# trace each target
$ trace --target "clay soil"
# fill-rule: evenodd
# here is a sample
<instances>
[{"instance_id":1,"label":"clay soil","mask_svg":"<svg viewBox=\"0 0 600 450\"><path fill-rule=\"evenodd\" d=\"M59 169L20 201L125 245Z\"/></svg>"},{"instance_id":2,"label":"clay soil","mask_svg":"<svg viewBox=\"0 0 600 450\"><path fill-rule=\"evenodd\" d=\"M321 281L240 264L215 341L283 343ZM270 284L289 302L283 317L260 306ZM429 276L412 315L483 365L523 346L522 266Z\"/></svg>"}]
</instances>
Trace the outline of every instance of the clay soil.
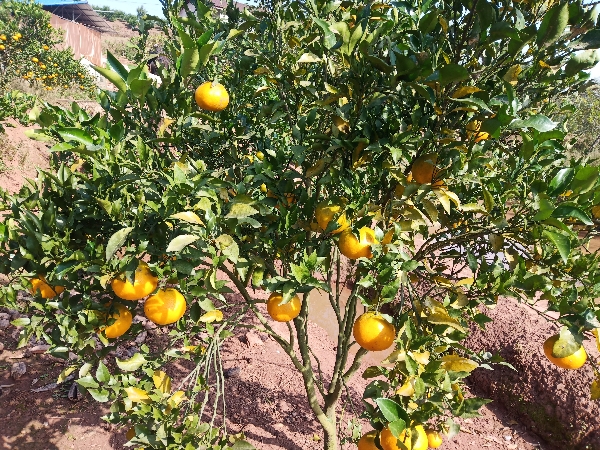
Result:
<instances>
[{"instance_id":1,"label":"clay soil","mask_svg":"<svg viewBox=\"0 0 600 450\"><path fill-rule=\"evenodd\" d=\"M0 352L0 384L7 386L0 398L0 450L124 449L125 431L107 424L100 419L107 409L89 398L74 403L67 398L68 385L38 391L54 382L66 363L45 354L33 354L16 348L18 329L11 325L0 328L0 340L5 350ZM228 427L231 432L243 432L256 448L265 450L278 449L322 449L322 434L307 405L300 376L293 368L288 358L273 340L257 333L259 338L249 344L246 330L228 339L223 346L222 353L225 369L234 369L226 384L226 401L228 413ZM462 433L451 439L446 439L442 448L448 450L481 449L554 449L518 422L523 418L512 410L506 411L499 401L482 408L482 417L462 420ZM6 166L0 174L0 187L11 192L17 191L27 177L36 177L36 167L47 167L48 151L44 145L24 137L23 128L15 124L0 141L0 155L13 155L3 159ZM309 324L309 335L316 357L320 360L326 378L334 363L334 344L325 331L314 323ZM360 411L360 393L367 383L360 375L366 367L366 363L348 386L353 405L345 403L344 423ZM10 377L11 366L17 362L25 362L28 371L17 381ZM519 308L504 308L502 316L513 322L523 317ZM524 335L534 335L538 326L535 322L521 322L519 330ZM544 359L537 342L529 357L539 362ZM175 379L184 375L185 367L172 367L169 372ZM148 341L153 341L163 330L149 332ZM495 330L497 334L511 332L509 328ZM582 396L587 396L587 386L581 386ZM344 448L357 448L347 443ZM554 375L559 382L562 374ZM362 429L369 430L368 423ZM498 326L502 328L503 318Z\"/></svg>"}]
</instances>

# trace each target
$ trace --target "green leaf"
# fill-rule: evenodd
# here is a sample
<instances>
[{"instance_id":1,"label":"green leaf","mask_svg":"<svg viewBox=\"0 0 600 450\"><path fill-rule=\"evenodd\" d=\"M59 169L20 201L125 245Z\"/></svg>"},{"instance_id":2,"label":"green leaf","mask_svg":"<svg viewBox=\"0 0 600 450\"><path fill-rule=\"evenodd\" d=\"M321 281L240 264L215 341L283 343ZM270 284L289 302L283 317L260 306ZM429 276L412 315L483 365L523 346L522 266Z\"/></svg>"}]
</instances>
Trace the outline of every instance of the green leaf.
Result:
<instances>
[{"instance_id":1,"label":"green leaf","mask_svg":"<svg viewBox=\"0 0 600 450\"><path fill-rule=\"evenodd\" d=\"M101 382L108 382L110 379L110 372L109 372L107 367L104 365L102 361L100 361L98 367L96 371L96 379Z\"/></svg>"},{"instance_id":2,"label":"green leaf","mask_svg":"<svg viewBox=\"0 0 600 450\"><path fill-rule=\"evenodd\" d=\"M107 50L107 63L114 72L120 76L123 81L126 81L128 77L128 71L122 64L111 52Z\"/></svg>"},{"instance_id":3,"label":"green leaf","mask_svg":"<svg viewBox=\"0 0 600 450\"><path fill-rule=\"evenodd\" d=\"M595 66L598 61L600 61L600 51L596 50L585 50L572 55L566 65L564 70L566 75L570 77L577 75L581 71L589 69Z\"/></svg>"},{"instance_id":4,"label":"green leaf","mask_svg":"<svg viewBox=\"0 0 600 450\"><path fill-rule=\"evenodd\" d=\"M524 120L520 120L518 119L514 120L510 123L510 127L514 129L533 128L538 131L542 132L546 132L551 130L555 128L558 124L554 122L544 115L540 114L535 114Z\"/></svg>"},{"instance_id":5,"label":"green leaf","mask_svg":"<svg viewBox=\"0 0 600 450\"><path fill-rule=\"evenodd\" d=\"M180 69L180 74L182 78L186 78L190 75L196 72L200 61L200 53L195 45L193 48L184 48L181 58ZM204 49L204 45L202 48Z\"/></svg>"},{"instance_id":6,"label":"green leaf","mask_svg":"<svg viewBox=\"0 0 600 450\"><path fill-rule=\"evenodd\" d=\"M578 338L574 335L571 332L567 327L562 327L559 334L559 338L555 342L552 349L552 355L556 358L562 358L567 357L572 355L576 352L581 348L581 337Z\"/></svg>"},{"instance_id":7,"label":"green leaf","mask_svg":"<svg viewBox=\"0 0 600 450\"><path fill-rule=\"evenodd\" d=\"M57 130L58 134L66 141L75 141L81 143L85 145L93 145L94 143L93 138L84 130L80 128L61 128Z\"/></svg>"},{"instance_id":8,"label":"green leaf","mask_svg":"<svg viewBox=\"0 0 600 450\"><path fill-rule=\"evenodd\" d=\"M201 67L203 67L207 64L208 60L211 55L215 50L215 49L218 45L218 42L210 42L202 46L199 52L199 63Z\"/></svg>"},{"instance_id":9,"label":"green leaf","mask_svg":"<svg viewBox=\"0 0 600 450\"><path fill-rule=\"evenodd\" d=\"M246 218L258 213L258 211L250 205L245 203L233 203L229 212L225 217L227 219L233 218L237 219Z\"/></svg>"},{"instance_id":10,"label":"green leaf","mask_svg":"<svg viewBox=\"0 0 600 450\"><path fill-rule=\"evenodd\" d=\"M217 246L222 252L222 254L228 258L233 264L237 263L239 255L239 249L238 245L230 235L224 234L214 239Z\"/></svg>"},{"instance_id":11,"label":"green leaf","mask_svg":"<svg viewBox=\"0 0 600 450\"><path fill-rule=\"evenodd\" d=\"M449 64L444 66L439 69L426 79L426 81L437 81L443 86L451 83L456 82L462 81L470 78L469 73L465 67L455 64Z\"/></svg>"},{"instance_id":12,"label":"green leaf","mask_svg":"<svg viewBox=\"0 0 600 450\"><path fill-rule=\"evenodd\" d=\"M127 85L123 78L119 76L119 74L113 70L96 66L92 66L95 71L96 71L105 78L112 83L123 93L127 92Z\"/></svg>"},{"instance_id":13,"label":"green leaf","mask_svg":"<svg viewBox=\"0 0 600 450\"><path fill-rule=\"evenodd\" d=\"M537 205L539 208L539 210L531 220L538 221L542 221L550 218L555 207L553 203L544 197L540 197L538 200Z\"/></svg>"},{"instance_id":14,"label":"green leaf","mask_svg":"<svg viewBox=\"0 0 600 450\"><path fill-rule=\"evenodd\" d=\"M117 366L122 370L126 372L131 372L135 371L140 368L143 364L147 362L143 355L139 353L137 353L127 360L122 360L116 359Z\"/></svg>"},{"instance_id":15,"label":"green leaf","mask_svg":"<svg viewBox=\"0 0 600 450\"><path fill-rule=\"evenodd\" d=\"M109 391L108 391L104 389L97 390L99 389L87 389L87 390L94 399L95 400L101 403L103 403L108 402L109 398Z\"/></svg>"},{"instance_id":16,"label":"green leaf","mask_svg":"<svg viewBox=\"0 0 600 450\"><path fill-rule=\"evenodd\" d=\"M94 379L91 375L84 376L86 377L81 378L76 381L79 385L85 388L98 388L99 384Z\"/></svg>"},{"instance_id":17,"label":"green leaf","mask_svg":"<svg viewBox=\"0 0 600 450\"><path fill-rule=\"evenodd\" d=\"M137 98L142 98L146 95L152 84L152 80L145 80L135 79L130 84L130 88L133 95Z\"/></svg>"},{"instance_id":18,"label":"green leaf","mask_svg":"<svg viewBox=\"0 0 600 450\"><path fill-rule=\"evenodd\" d=\"M439 12L437 10L433 10L424 15L419 21L418 28L422 33L427 34L434 30L438 23Z\"/></svg>"},{"instance_id":19,"label":"green leaf","mask_svg":"<svg viewBox=\"0 0 600 450\"><path fill-rule=\"evenodd\" d=\"M23 133L25 134L24 135L31 139L32 139L43 142L49 142L54 140L53 138L45 133L44 130L38 129L26 129Z\"/></svg>"},{"instance_id":20,"label":"green leaf","mask_svg":"<svg viewBox=\"0 0 600 450\"><path fill-rule=\"evenodd\" d=\"M329 24L323 20L319 18L313 16L312 18L315 23L323 30L324 34L324 38L323 42L326 48L330 49L335 46L337 40L335 36L331 30Z\"/></svg>"},{"instance_id":21,"label":"green leaf","mask_svg":"<svg viewBox=\"0 0 600 450\"><path fill-rule=\"evenodd\" d=\"M11 324L16 327L21 327L28 326L31 322L30 318L24 317L20 318L19 318L12 321Z\"/></svg>"},{"instance_id":22,"label":"green leaf","mask_svg":"<svg viewBox=\"0 0 600 450\"><path fill-rule=\"evenodd\" d=\"M536 36L536 42L538 46L546 47L558 40L565 30L568 24L569 15L568 2L563 2L565 3L556 4L546 12Z\"/></svg>"},{"instance_id":23,"label":"green leaf","mask_svg":"<svg viewBox=\"0 0 600 450\"><path fill-rule=\"evenodd\" d=\"M561 257L565 263L567 262L571 251L570 239L567 237L554 231L544 230L543 235L550 240L551 240L559 252Z\"/></svg>"},{"instance_id":24,"label":"green leaf","mask_svg":"<svg viewBox=\"0 0 600 450\"><path fill-rule=\"evenodd\" d=\"M290 265L291 272L292 274L298 282L299 283L304 283L310 278L311 274L310 270L303 264L300 265L296 265L292 263Z\"/></svg>"},{"instance_id":25,"label":"green leaf","mask_svg":"<svg viewBox=\"0 0 600 450\"><path fill-rule=\"evenodd\" d=\"M574 191L574 193L581 194L585 193L591 190L595 185L599 177L600 173L598 168L593 166L586 166L578 170L573 181L570 186L570 189Z\"/></svg>"},{"instance_id":26,"label":"green leaf","mask_svg":"<svg viewBox=\"0 0 600 450\"><path fill-rule=\"evenodd\" d=\"M406 412L401 405L390 399L386 398L379 398L374 401L378 406L381 412L387 421L392 422L401 419L408 423L408 416Z\"/></svg>"},{"instance_id":27,"label":"green leaf","mask_svg":"<svg viewBox=\"0 0 600 450\"><path fill-rule=\"evenodd\" d=\"M484 200L484 206L487 213L491 213L492 209L494 208L495 204L493 197L489 191L488 190L488 189L483 186L482 185L482 189Z\"/></svg>"},{"instance_id":28,"label":"green leaf","mask_svg":"<svg viewBox=\"0 0 600 450\"><path fill-rule=\"evenodd\" d=\"M381 59L371 55L367 55L366 58L371 64L374 67L380 71L387 74L390 74L393 70L392 66L388 65L386 62Z\"/></svg>"},{"instance_id":29,"label":"green leaf","mask_svg":"<svg viewBox=\"0 0 600 450\"><path fill-rule=\"evenodd\" d=\"M572 205L565 204L561 204L553 211L552 216L558 218L562 218L571 217L579 220L587 225L593 225L593 222L590 218L584 211L577 207Z\"/></svg>"},{"instance_id":30,"label":"green leaf","mask_svg":"<svg viewBox=\"0 0 600 450\"><path fill-rule=\"evenodd\" d=\"M548 191L548 195L553 196L557 196L561 194L566 191L573 179L575 175L574 169L570 168L564 168L559 171L551 181L549 185Z\"/></svg>"},{"instance_id":31,"label":"green leaf","mask_svg":"<svg viewBox=\"0 0 600 450\"><path fill-rule=\"evenodd\" d=\"M232 450L256 450L256 448L245 440L237 440L231 447Z\"/></svg>"},{"instance_id":32,"label":"green leaf","mask_svg":"<svg viewBox=\"0 0 600 450\"><path fill-rule=\"evenodd\" d=\"M201 238L199 236L191 235L180 235L171 240L165 252L180 252L184 248L192 243L196 241Z\"/></svg>"},{"instance_id":33,"label":"green leaf","mask_svg":"<svg viewBox=\"0 0 600 450\"><path fill-rule=\"evenodd\" d=\"M393 435L396 437L399 437L403 431L407 428L407 421L406 421L402 419L398 419L388 424L388 427Z\"/></svg>"},{"instance_id":34,"label":"green leaf","mask_svg":"<svg viewBox=\"0 0 600 450\"><path fill-rule=\"evenodd\" d=\"M123 246L128 236L134 228L132 227L127 227L118 231L111 236L108 242L106 249L106 261L110 260L116 252L119 249Z\"/></svg>"}]
</instances>

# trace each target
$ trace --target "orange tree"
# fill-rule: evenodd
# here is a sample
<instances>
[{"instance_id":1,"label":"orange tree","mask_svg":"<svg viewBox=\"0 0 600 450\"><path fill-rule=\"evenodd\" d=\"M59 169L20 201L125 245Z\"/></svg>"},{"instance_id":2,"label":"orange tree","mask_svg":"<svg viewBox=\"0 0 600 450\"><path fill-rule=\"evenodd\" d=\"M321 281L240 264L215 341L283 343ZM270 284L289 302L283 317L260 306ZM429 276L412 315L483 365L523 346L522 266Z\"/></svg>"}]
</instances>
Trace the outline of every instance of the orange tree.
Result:
<instances>
[{"instance_id":1,"label":"orange tree","mask_svg":"<svg viewBox=\"0 0 600 450\"><path fill-rule=\"evenodd\" d=\"M267 4L226 24L214 19L211 10L199 3L197 14L180 17L181 4L165 2L162 24L171 65L160 68L160 87L147 78L144 62L129 71L109 54L108 67L96 69L116 86L98 97L104 112L91 117L75 105L69 111L48 105L39 114L39 138L52 140L53 165L14 196L3 194L4 223L0 224L0 269L10 280L2 289L3 302L25 309L21 344L34 334L50 343L52 355L78 354L59 378L75 372L78 385L99 402L113 402L107 420L129 426L130 444L153 448L249 448L240 436L225 439L219 347L235 328L252 326L249 315L280 345L302 377L309 405L324 431L324 449L339 449L342 440L361 436L356 424L349 435L341 428L339 405L347 383L369 350L393 349L381 366L368 367L361 376L374 379L364 391L362 409L375 431L360 441L363 448L423 448L459 431L453 417L473 417L487 400L463 397L463 382L472 370L502 361L487 352L476 353L461 345L471 326L483 326L490 320L479 306L495 306L499 295L512 296L531 306L543 300L563 329L542 350L563 367L576 368L586 361L580 343L600 326L596 299L600 285L597 256L585 247L596 234L592 212L600 205L599 170L583 160L567 159L563 146L566 130L556 119L569 111L547 100L585 86L600 42L596 10L578 3L504 2L487 0L378 3L308 1ZM308 345L309 296L316 288L325 292L338 323L335 367L325 382ZM111 351L144 331L130 316L144 313L168 332L159 348L142 345L130 359L113 359ZM168 365L179 357L193 360L195 368L173 387ZM269 317L287 323L288 334L277 334ZM198 109L193 92L206 81L214 83L195 94L209 111ZM33 288L33 298L19 303L16 292ZM257 296L260 288L270 294L266 312ZM600 379L591 386L592 399L599 397ZM224 296L233 289L239 294L235 302ZM210 86L218 98L202 97ZM137 300L153 293L145 307ZM218 83L228 91L227 103Z\"/></svg>"},{"instance_id":2,"label":"orange tree","mask_svg":"<svg viewBox=\"0 0 600 450\"><path fill-rule=\"evenodd\" d=\"M78 61L74 60L71 49L60 50L55 47L63 41L61 33L50 25L50 14L44 11L40 5L34 2L12 1L1 1L0 6L0 89L4 89L11 80L20 78L33 85L42 86L47 90L59 88L77 87L88 91L95 88L94 82L85 69Z\"/></svg>"}]
</instances>

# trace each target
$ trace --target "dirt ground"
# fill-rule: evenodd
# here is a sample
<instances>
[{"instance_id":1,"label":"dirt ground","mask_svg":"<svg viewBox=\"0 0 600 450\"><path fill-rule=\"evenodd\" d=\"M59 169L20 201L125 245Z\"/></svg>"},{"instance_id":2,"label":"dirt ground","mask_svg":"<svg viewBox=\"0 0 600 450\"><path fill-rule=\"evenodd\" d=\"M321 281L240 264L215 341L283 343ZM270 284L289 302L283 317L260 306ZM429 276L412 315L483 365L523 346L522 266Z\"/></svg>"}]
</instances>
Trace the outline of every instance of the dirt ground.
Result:
<instances>
[{"instance_id":1,"label":"dirt ground","mask_svg":"<svg viewBox=\"0 0 600 450\"><path fill-rule=\"evenodd\" d=\"M56 450L79 449L125 449L125 429L119 429L103 422L100 417L107 409L89 398L74 403L67 398L70 382L56 387L52 385L66 363L46 354L36 354L25 349L15 350L18 329L11 325L0 329L0 340L6 348L0 355L0 385L6 386L0 401L0 449ZM300 376L293 368L288 358L273 339L253 331L260 339L249 339L244 330L224 342L222 353L224 370L236 373L226 382L226 402L228 413L228 427L231 433L243 432L256 449L268 450L283 449L297 450L322 448L322 433L310 412L306 401ZM493 404L482 408L482 417L462 420L462 432L452 440L447 440L442 448L449 450L478 449L550 449L535 435L527 431L499 406ZM310 322L309 333L311 344L326 376L330 372L334 362L334 344L323 329ZM365 364L348 386L354 405L344 404L349 414L343 418L342 423L352 416L351 411L360 407L360 393L367 383L359 374L366 368ZM28 371L16 381L9 376L12 364L24 362ZM273 323L275 331L284 332L283 324ZM181 377L182 373L170 373L175 378ZM357 448L348 443L344 449ZM28 348L35 350L36 343Z\"/></svg>"}]
</instances>

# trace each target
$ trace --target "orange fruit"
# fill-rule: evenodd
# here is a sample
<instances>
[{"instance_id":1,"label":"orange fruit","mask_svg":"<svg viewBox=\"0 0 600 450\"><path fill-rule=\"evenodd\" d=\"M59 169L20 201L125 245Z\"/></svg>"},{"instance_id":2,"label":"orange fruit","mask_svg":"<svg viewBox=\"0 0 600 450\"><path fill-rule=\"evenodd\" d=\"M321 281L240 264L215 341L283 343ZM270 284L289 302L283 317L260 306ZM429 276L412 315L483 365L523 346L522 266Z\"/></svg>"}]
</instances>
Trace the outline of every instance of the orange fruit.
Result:
<instances>
[{"instance_id":1,"label":"orange fruit","mask_svg":"<svg viewBox=\"0 0 600 450\"><path fill-rule=\"evenodd\" d=\"M396 436L395 438L387 426L380 434L380 439L381 447L385 450L401 450L397 443L400 440L408 450L427 450L428 446L428 438L422 425L418 425L402 432L398 440Z\"/></svg>"},{"instance_id":2,"label":"orange fruit","mask_svg":"<svg viewBox=\"0 0 600 450\"><path fill-rule=\"evenodd\" d=\"M165 289L159 289L156 294L149 297L144 304L144 311L147 318L158 325L167 325L177 322L185 313L187 304L185 298L180 292L173 288L167 288Z\"/></svg>"},{"instance_id":3,"label":"orange fruit","mask_svg":"<svg viewBox=\"0 0 600 450\"><path fill-rule=\"evenodd\" d=\"M135 272L134 281L133 285L129 280L123 280L118 278L112 279L111 286L115 294L119 297L125 300L135 301L144 298L155 290L158 284L158 278L151 273L146 263L140 262Z\"/></svg>"},{"instance_id":4,"label":"orange fruit","mask_svg":"<svg viewBox=\"0 0 600 450\"><path fill-rule=\"evenodd\" d=\"M45 45L43 45L43 50L47 51L48 49L49 51L49 46Z\"/></svg>"},{"instance_id":5,"label":"orange fruit","mask_svg":"<svg viewBox=\"0 0 600 450\"><path fill-rule=\"evenodd\" d=\"M37 63L39 62L38 58L34 57L31 59L32 62Z\"/></svg>"},{"instance_id":6,"label":"orange fruit","mask_svg":"<svg viewBox=\"0 0 600 450\"><path fill-rule=\"evenodd\" d=\"M31 280L30 279L31 287L30 291L32 295L34 295L39 292L40 296L45 299L49 299L54 297L58 295L64 291L64 287L60 286L50 286L44 276L39 276Z\"/></svg>"},{"instance_id":7,"label":"orange fruit","mask_svg":"<svg viewBox=\"0 0 600 450\"><path fill-rule=\"evenodd\" d=\"M197 104L200 108L208 111L217 112L221 111L226 108L229 102L229 95L224 86L219 83L215 83L208 81L198 87L195 92L195 99Z\"/></svg>"},{"instance_id":8,"label":"orange fruit","mask_svg":"<svg viewBox=\"0 0 600 450\"><path fill-rule=\"evenodd\" d=\"M370 351L380 351L388 349L394 342L396 335L396 331L394 325L389 322L382 316L378 313L374 312L366 312L359 317L355 322L353 328L353 335L357 343L362 347Z\"/></svg>"},{"instance_id":9,"label":"orange fruit","mask_svg":"<svg viewBox=\"0 0 600 450\"><path fill-rule=\"evenodd\" d=\"M1 36L0 34L0 40L4 41L8 40L7 39L6 35L2 34Z\"/></svg>"},{"instance_id":10,"label":"orange fruit","mask_svg":"<svg viewBox=\"0 0 600 450\"><path fill-rule=\"evenodd\" d=\"M283 300L283 294L274 292L270 296L267 302L267 309L268 313L275 321L282 322L287 322L292 320L299 315L301 308L301 299L296 294L287 304L280 304Z\"/></svg>"},{"instance_id":11,"label":"orange fruit","mask_svg":"<svg viewBox=\"0 0 600 450\"><path fill-rule=\"evenodd\" d=\"M355 236L350 228L348 228L341 232L338 242L338 248L343 255L351 259L357 259L361 257L372 258L371 245L378 243L373 230L367 227L364 227L359 230L359 239Z\"/></svg>"},{"instance_id":12,"label":"orange fruit","mask_svg":"<svg viewBox=\"0 0 600 450\"><path fill-rule=\"evenodd\" d=\"M339 227L331 232L333 234L337 234L342 232L347 229L350 225L347 219L346 215L343 211L344 205L343 201L337 199L329 201L327 200L318 203L315 209L315 218L320 228L325 231L330 223L335 220L338 223Z\"/></svg>"},{"instance_id":13,"label":"orange fruit","mask_svg":"<svg viewBox=\"0 0 600 450\"><path fill-rule=\"evenodd\" d=\"M361 437L357 445L357 450L380 450L375 444L375 440L377 433L374 429Z\"/></svg>"},{"instance_id":14,"label":"orange fruit","mask_svg":"<svg viewBox=\"0 0 600 450\"><path fill-rule=\"evenodd\" d=\"M438 448L442 445L442 439L440 435L436 430L429 429L425 431L427 436L428 442L428 446L433 449Z\"/></svg>"},{"instance_id":15,"label":"orange fruit","mask_svg":"<svg viewBox=\"0 0 600 450\"><path fill-rule=\"evenodd\" d=\"M552 363L561 368L574 370L578 369L584 365L587 359L587 354L582 345L574 354L561 358L554 357L552 353L555 342L559 339L559 335L557 334L548 338L543 345L543 349L546 356Z\"/></svg>"},{"instance_id":16,"label":"orange fruit","mask_svg":"<svg viewBox=\"0 0 600 450\"><path fill-rule=\"evenodd\" d=\"M1 44L0 45L0 51L1 51L5 50L5 46Z\"/></svg>"},{"instance_id":17,"label":"orange fruit","mask_svg":"<svg viewBox=\"0 0 600 450\"><path fill-rule=\"evenodd\" d=\"M420 184L427 184L432 182L436 171L437 154L427 154L419 157L414 161L411 169L412 179L416 182Z\"/></svg>"},{"instance_id":18,"label":"orange fruit","mask_svg":"<svg viewBox=\"0 0 600 450\"><path fill-rule=\"evenodd\" d=\"M116 311L108 317L113 318L117 320L111 325L102 328L101 331L103 331L107 338L115 338L119 337L125 333L131 326L132 322L132 313L123 305L119 304L115 307Z\"/></svg>"}]
</instances>

